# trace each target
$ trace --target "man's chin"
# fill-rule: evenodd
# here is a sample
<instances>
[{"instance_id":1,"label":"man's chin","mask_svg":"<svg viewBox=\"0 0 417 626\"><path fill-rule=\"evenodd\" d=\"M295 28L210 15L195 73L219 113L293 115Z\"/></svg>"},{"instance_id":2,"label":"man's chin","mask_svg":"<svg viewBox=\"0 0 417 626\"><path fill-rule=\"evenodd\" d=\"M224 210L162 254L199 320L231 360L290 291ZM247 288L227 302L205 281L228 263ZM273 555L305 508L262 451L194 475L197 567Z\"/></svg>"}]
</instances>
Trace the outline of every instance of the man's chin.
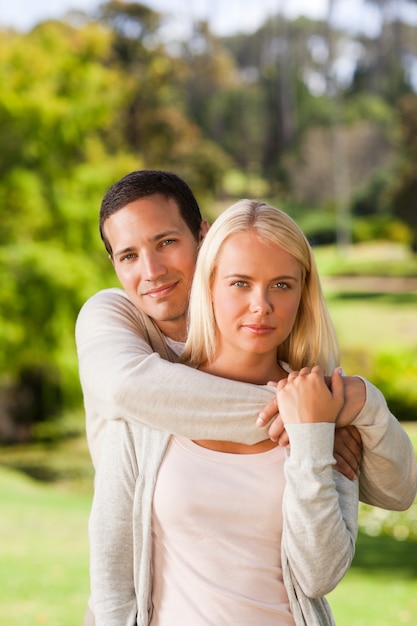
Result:
<instances>
[{"instance_id":1,"label":"man's chin","mask_svg":"<svg viewBox=\"0 0 417 626\"><path fill-rule=\"evenodd\" d=\"M137 305L140 310L154 320L157 324L162 323L181 323L185 320L187 316L187 312L181 309L177 309L173 307L166 306L166 303L161 303L161 305L159 306L148 307Z\"/></svg>"}]
</instances>

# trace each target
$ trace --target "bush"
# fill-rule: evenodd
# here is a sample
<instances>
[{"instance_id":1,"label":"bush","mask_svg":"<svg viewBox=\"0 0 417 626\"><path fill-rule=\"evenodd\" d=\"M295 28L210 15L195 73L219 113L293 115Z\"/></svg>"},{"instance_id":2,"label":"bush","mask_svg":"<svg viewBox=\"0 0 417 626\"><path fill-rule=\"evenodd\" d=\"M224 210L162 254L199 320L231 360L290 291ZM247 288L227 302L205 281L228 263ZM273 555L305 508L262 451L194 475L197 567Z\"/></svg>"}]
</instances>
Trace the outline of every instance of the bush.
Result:
<instances>
[{"instance_id":1,"label":"bush","mask_svg":"<svg viewBox=\"0 0 417 626\"><path fill-rule=\"evenodd\" d=\"M417 421L417 389L415 383L417 376L417 360L414 353L404 351L393 354L381 353L373 355L366 351L358 350L345 350L343 366L348 375L359 372L381 390L385 397L392 413L401 421Z\"/></svg>"},{"instance_id":2,"label":"bush","mask_svg":"<svg viewBox=\"0 0 417 626\"><path fill-rule=\"evenodd\" d=\"M357 218L353 220L352 227L352 239L354 243L358 243L381 240L404 244L410 247L412 238L410 229L404 222L386 215L376 215L365 218Z\"/></svg>"}]
</instances>

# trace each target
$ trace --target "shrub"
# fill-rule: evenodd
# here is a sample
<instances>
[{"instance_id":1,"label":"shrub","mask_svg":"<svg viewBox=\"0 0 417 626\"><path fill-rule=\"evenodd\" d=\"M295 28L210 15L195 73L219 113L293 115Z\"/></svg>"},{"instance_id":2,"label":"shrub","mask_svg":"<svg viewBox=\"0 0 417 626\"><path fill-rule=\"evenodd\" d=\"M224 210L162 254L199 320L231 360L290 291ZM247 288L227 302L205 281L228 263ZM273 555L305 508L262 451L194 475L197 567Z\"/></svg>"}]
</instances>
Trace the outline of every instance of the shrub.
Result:
<instances>
[{"instance_id":1,"label":"shrub","mask_svg":"<svg viewBox=\"0 0 417 626\"><path fill-rule=\"evenodd\" d=\"M372 354L364 350L352 350L348 349L344 351L343 367L348 374L360 373L378 387L384 395L391 411L400 421L417 421L417 389L415 383L417 376L417 361L414 351L403 351L396 353L380 353Z\"/></svg>"}]
</instances>

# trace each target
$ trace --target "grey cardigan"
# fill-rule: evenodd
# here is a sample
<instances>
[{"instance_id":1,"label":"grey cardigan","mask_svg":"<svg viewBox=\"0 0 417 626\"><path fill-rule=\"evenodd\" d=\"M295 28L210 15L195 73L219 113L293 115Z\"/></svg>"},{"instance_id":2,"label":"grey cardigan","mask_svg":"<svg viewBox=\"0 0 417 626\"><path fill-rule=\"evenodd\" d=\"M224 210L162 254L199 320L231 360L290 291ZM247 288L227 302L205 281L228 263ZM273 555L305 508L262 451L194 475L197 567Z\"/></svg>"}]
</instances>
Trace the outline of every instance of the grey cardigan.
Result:
<instances>
[{"instance_id":1,"label":"grey cardigan","mask_svg":"<svg viewBox=\"0 0 417 626\"><path fill-rule=\"evenodd\" d=\"M152 610L151 602L152 502L158 469L163 458L170 436L162 432L139 426L132 426L123 421L114 421L108 424L104 438L102 456L96 475L95 493L89 527L90 534L92 603L97 626L145 626L149 623ZM315 424L292 424L287 426L291 442L291 449L285 464L286 484L283 501L282 565L284 582L289 598L291 609L297 626L329 626L334 624L330 609L323 596L333 589L348 569L353 558L357 529L358 481L350 481L333 468L334 425L325 423Z\"/></svg>"},{"instance_id":2,"label":"grey cardigan","mask_svg":"<svg viewBox=\"0 0 417 626\"><path fill-rule=\"evenodd\" d=\"M169 437L162 430L190 438L219 439L254 443L266 437L266 433L254 426L255 415L272 396L274 390L214 377L168 361L175 360L156 326L136 309L120 289L101 291L84 304L77 321L76 336L81 380L86 412L88 441L94 464L98 466L105 424L109 425L107 447L117 443L119 436L113 438L112 429L125 431L125 443L132 437L131 426L122 421L111 421L122 418L131 424L142 424L136 431L140 442L138 457L145 463L143 477L138 477L134 496L124 486L124 497L138 507L138 495L143 491L140 502L152 501L153 487L148 482L154 480ZM400 510L409 507L415 498L417 482L416 460L411 442L399 423L389 411L383 396L373 385L366 381L366 404L354 422L361 434L364 446L359 486L361 500L385 508ZM121 547L123 555L135 555L132 567L142 609L137 622L147 624L148 616L143 613L143 606L148 607L149 589L146 584L138 586L137 581L149 570L147 537L150 522L142 519L142 508L135 531L135 545L140 548L139 553L130 550L134 536ZM327 614L325 600L309 600L309 590L305 589L307 607L302 608L304 595L299 591L300 573L291 569L296 563L289 553L285 581L291 598L291 587L301 601L292 607L295 616L300 609L306 616L314 606L314 615ZM107 565L97 563L92 571L92 580L98 574L106 576ZM337 485L340 501L345 503L352 500L343 497L342 486L337 475ZM348 523L349 511L341 508L352 539L355 533ZM91 530L100 504L96 498L91 521ZM92 554L101 537L92 533ZM283 540L283 564L286 559L285 546L292 543ZM130 447L123 444L122 449L131 456ZM307 624L332 623L324 621L308 621ZM103 481L101 471L97 477L97 485ZM131 457L131 470L138 461ZM147 425L161 430L152 431ZM146 451L146 455L139 454L141 449ZM148 454L151 443L153 452ZM106 457L114 453L106 451ZM317 550L311 551L317 558ZM134 624L134 618L126 623ZM148 462L153 469L148 471ZM328 591L319 590L321 595ZM110 527L115 521L109 520Z\"/></svg>"}]
</instances>

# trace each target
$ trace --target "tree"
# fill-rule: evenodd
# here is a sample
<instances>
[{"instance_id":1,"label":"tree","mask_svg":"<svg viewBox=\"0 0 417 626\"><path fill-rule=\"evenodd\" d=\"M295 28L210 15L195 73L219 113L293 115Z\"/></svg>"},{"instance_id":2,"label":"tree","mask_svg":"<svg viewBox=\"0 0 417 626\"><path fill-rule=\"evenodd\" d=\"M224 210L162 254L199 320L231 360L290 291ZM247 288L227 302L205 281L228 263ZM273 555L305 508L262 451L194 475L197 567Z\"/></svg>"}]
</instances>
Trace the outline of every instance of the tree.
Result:
<instances>
[{"instance_id":1,"label":"tree","mask_svg":"<svg viewBox=\"0 0 417 626\"><path fill-rule=\"evenodd\" d=\"M186 118L182 98L181 61L171 60L163 48L147 45L154 24L131 32L139 17L136 12L125 22L119 14L113 16L119 32L88 21L81 27L59 22L44 22L25 35L0 31L0 70L2 77L0 96L0 207L2 226L0 233L0 270L3 278L0 287L0 387L7 395L7 410L21 426L16 432L30 437L33 423L59 415L60 411L81 400L73 335L75 318L84 300L97 289L115 281L98 235L98 209L105 190L116 180L129 171L143 167L174 169L188 181L197 193L214 194L223 173L224 153L209 141L204 140L198 127ZM152 14L144 11L146 21Z\"/></svg>"},{"instance_id":2,"label":"tree","mask_svg":"<svg viewBox=\"0 0 417 626\"><path fill-rule=\"evenodd\" d=\"M402 99L399 104L399 111L401 122L401 143L400 147L401 155L399 163L391 190L390 196L394 212L399 217L409 226L412 237L412 250L417 253L417 95L413 94Z\"/></svg>"},{"instance_id":3,"label":"tree","mask_svg":"<svg viewBox=\"0 0 417 626\"><path fill-rule=\"evenodd\" d=\"M102 262L104 258L97 235L97 208L104 189L109 185L118 169L125 173L128 159L107 155L108 147L118 148L111 129L113 113L123 92L123 80L103 62L109 50L109 36L95 24L79 30L62 23L48 21L24 36L9 32L0 35L8 44L1 47L0 67L3 79L0 97L0 141L3 147L0 159L0 206L2 226L0 234L0 338L2 346L0 357L0 384L7 392L15 421L20 425L16 432L17 436L30 436L34 422L58 415L62 409L80 400L73 335L75 318L84 299L105 281Z\"/></svg>"}]
</instances>

